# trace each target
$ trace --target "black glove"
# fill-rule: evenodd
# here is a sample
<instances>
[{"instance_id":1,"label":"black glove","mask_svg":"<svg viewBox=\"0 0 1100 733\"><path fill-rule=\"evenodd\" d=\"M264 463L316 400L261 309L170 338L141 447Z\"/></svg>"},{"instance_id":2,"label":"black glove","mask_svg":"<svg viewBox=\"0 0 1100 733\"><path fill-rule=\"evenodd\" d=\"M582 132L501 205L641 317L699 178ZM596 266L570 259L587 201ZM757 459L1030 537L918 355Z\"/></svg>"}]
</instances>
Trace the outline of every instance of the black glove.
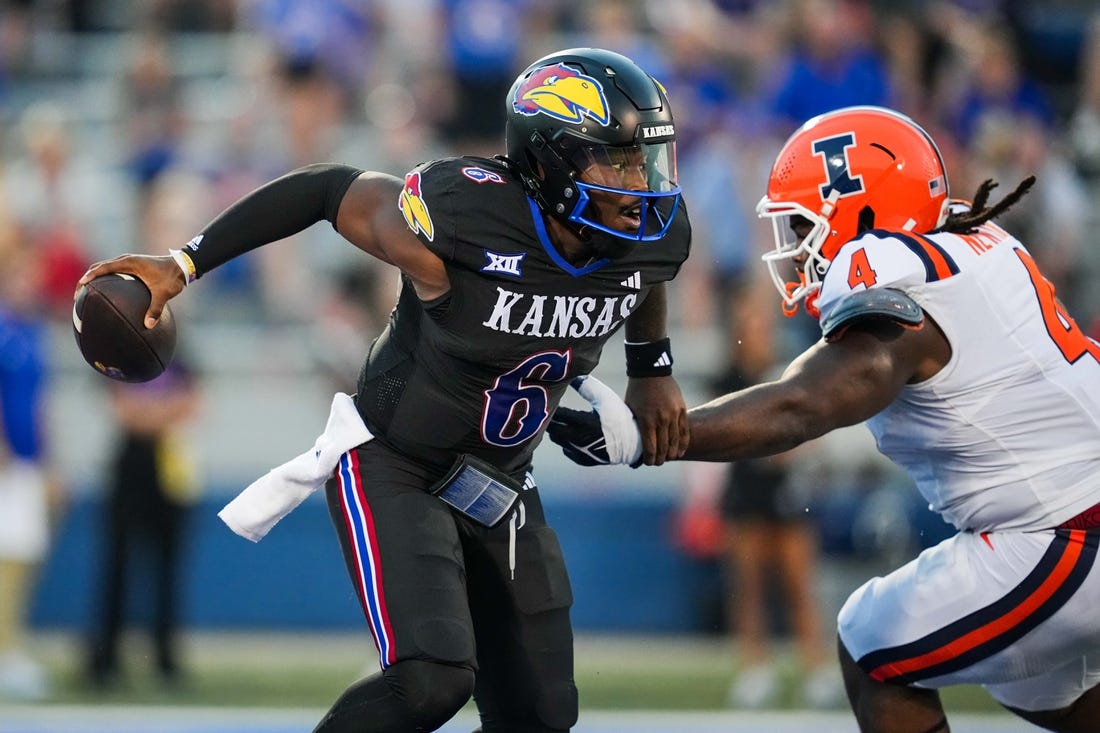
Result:
<instances>
[{"instance_id":1,"label":"black glove","mask_svg":"<svg viewBox=\"0 0 1100 733\"><path fill-rule=\"evenodd\" d=\"M570 384L594 409L589 412L559 406L551 418L547 431L551 440L562 447L564 454L576 463L586 466L607 465L629 465L636 468L642 461L642 439L630 409L611 388L590 375L576 378Z\"/></svg>"},{"instance_id":2,"label":"black glove","mask_svg":"<svg viewBox=\"0 0 1100 733\"><path fill-rule=\"evenodd\" d=\"M606 441L603 434L599 413L592 411L583 411L559 406L551 418L547 430L547 434L551 441L561 446L565 455L577 464L585 466L610 465Z\"/></svg>"}]
</instances>

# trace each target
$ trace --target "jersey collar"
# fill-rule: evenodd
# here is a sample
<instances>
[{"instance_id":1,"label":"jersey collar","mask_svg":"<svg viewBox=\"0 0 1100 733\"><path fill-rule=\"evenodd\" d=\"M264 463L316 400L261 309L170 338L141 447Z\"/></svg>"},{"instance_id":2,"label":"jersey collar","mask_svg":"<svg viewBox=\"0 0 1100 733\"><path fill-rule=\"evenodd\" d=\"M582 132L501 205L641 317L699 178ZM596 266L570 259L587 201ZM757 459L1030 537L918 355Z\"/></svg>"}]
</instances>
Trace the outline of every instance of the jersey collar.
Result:
<instances>
[{"instance_id":1,"label":"jersey collar","mask_svg":"<svg viewBox=\"0 0 1100 733\"><path fill-rule=\"evenodd\" d=\"M531 212L533 224L540 243L544 250L559 268L574 277L586 275L607 265L612 260L605 258L593 261L580 268L575 267L564 258L557 250L546 229L541 210L533 199L528 196L527 198Z\"/></svg>"}]
</instances>

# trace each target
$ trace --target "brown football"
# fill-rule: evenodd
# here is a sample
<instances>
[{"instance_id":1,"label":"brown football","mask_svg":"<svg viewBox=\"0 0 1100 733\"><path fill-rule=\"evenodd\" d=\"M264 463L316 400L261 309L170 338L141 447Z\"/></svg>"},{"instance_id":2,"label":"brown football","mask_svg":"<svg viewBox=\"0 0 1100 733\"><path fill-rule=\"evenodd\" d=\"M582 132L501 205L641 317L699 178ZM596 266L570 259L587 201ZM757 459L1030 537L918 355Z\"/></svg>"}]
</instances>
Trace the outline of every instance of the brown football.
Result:
<instances>
[{"instance_id":1,"label":"brown football","mask_svg":"<svg viewBox=\"0 0 1100 733\"><path fill-rule=\"evenodd\" d=\"M167 304L155 328L146 329L143 322L151 297L147 286L139 279L130 275L118 273L98 277L79 289L73 308L73 328L77 344L85 360L100 373L112 379L127 382L146 382L162 374L170 363L176 346L177 334L175 319Z\"/></svg>"}]
</instances>

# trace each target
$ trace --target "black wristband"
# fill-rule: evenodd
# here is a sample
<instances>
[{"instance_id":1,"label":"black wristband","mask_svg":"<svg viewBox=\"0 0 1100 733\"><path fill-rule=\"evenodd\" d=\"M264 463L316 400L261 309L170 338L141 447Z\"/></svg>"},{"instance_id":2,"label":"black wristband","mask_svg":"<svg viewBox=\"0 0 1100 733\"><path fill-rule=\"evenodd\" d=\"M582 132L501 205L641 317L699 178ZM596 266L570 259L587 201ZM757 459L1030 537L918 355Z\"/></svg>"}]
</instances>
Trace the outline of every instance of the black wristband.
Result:
<instances>
[{"instance_id":1,"label":"black wristband","mask_svg":"<svg viewBox=\"0 0 1100 733\"><path fill-rule=\"evenodd\" d=\"M672 374L673 359L671 354L670 339L666 338L651 342L625 342L626 368L628 377L647 377L668 376Z\"/></svg>"},{"instance_id":2,"label":"black wristband","mask_svg":"<svg viewBox=\"0 0 1100 733\"><path fill-rule=\"evenodd\" d=\"M236 257L260 246L291 236L324 219L334 224L340 202L349 187L362 171L356 168L335 164L315 164L298 169L268 183L236 202L210 222L201 233L181 249L194 264L194 279Z\"/></svg>"}]
</instances>

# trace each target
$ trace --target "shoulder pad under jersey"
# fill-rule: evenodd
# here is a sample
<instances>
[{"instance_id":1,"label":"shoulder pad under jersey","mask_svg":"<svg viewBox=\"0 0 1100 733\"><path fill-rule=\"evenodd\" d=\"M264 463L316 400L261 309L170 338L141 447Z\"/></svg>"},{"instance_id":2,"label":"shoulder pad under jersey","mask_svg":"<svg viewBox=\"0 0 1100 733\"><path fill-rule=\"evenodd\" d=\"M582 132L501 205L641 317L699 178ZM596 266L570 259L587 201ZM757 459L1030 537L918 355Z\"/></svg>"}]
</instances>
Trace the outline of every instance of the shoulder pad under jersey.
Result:
<instances>
[{"instance_id":1,"label":"shoulder pad under jersey","mask_svg":"<svg viewBox=\"0 0 1100 733\"><path fill-rule=\"evenodd\" d=\"M826 341L834 341L840 338L851 325L859 321L870 319L886 319L894 321L903 326L912 328L920 326L924 319L923 309L911 298L901 291L890 288L871 288L850 295L844 298L834 310L821 320L822 333Z\"/></svg>"}]
</instances>

